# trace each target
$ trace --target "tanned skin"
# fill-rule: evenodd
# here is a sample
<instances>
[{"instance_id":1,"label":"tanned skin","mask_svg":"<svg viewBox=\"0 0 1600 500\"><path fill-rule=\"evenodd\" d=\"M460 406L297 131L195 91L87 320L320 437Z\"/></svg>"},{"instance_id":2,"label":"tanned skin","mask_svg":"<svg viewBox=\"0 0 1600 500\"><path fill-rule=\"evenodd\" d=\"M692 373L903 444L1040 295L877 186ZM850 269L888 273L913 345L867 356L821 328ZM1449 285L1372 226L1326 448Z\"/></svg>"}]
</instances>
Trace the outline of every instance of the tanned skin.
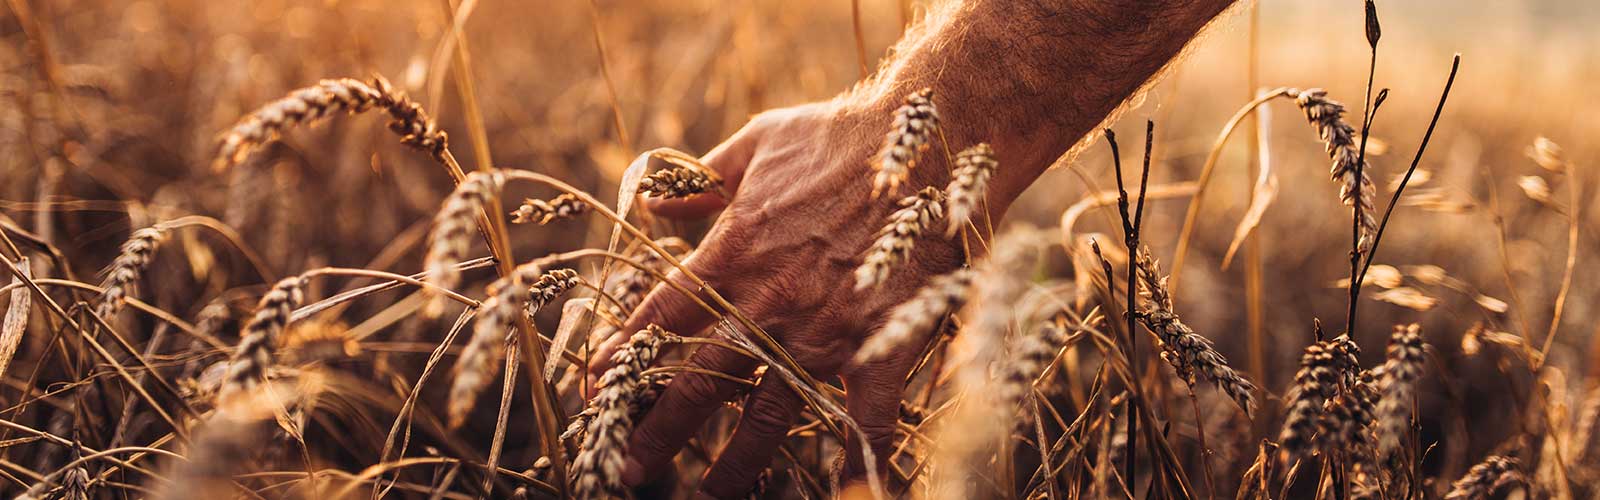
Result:
<instances>
[{"instance_id":1,"label":"tanned skin","mask_svg":"<svg viewBox=\"0 0 1600 500\"><path fill-rule=\"evenodd\" d=\"M864 339L883 324L890 308L906 300L932 276L955 270L963 262L960 240L944 238L941 227L918 239L910 261L896 268L887 283L875 290L855 292L852 272L898 197L949 182L949 169L939 144L930 149L895 196L872 198L870 163L904 95L931 86L951 151L983 141L993 145L1000 163L987 192L988 215L997 222L1015 198L1057 159L1160 71L1233 0L975 0L937 8L921 28L910 32L875 78L832 100L762 113L702 159L725 178L731 201L711 194L685 200L652 201L646 208L665 217L699 218L723 211L686 266L754 319L818 380L843 379L847 410L868 436L882 478L891 447L906 375L925 339L916 339L901 351L862 366L848 363ZM736 394L738 383L682 371L632 433L623 480L635 487L672 468L671 460L710 415ZM763 377L744 402L743 414L730 440L700 484L701 497L736 498L750 491L802 408L802 400L778 377ZM649 294L621 332L597 349L592 375L604 373L610 353L631 333L653 323L685 336L703 333L714 319L688 298L663 285ZM690 357L689 365L742 377L751 376L758 363L719 347L704 346ZM858 481L866 474L858 439L848 438L843 478ZM692 287L680 274L671 278Z\"/></svg>"}]
</instances>

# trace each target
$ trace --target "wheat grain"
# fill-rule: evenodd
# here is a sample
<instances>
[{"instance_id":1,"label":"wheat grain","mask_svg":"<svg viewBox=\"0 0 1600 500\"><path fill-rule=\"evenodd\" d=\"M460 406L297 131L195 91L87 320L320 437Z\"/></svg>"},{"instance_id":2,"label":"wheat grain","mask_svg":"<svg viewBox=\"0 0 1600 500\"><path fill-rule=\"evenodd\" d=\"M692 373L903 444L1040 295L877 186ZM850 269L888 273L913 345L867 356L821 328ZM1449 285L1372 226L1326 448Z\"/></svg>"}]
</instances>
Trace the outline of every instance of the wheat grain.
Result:
<instances>
[{"instance_id":1,"label":"wheat grain","mask_svg":"<svg viewBox=\"0 0 1600 500\"><path fill-rule=\"evenodd\" d=\"M296 276L280 280L262 297L251 320L243 327L240 341L228 365L219 394L221 398L226 399L239 391L251 388L265 380L267 371L274 365L274 351L277 346L279 334L287 324L292 312L303 300L302 288L306 282L302 277Z\"/></svg>"},{"instance_id":2,"label":"wheat grain","mask_svg":"<svg viewBox=\"0 0 1600 500\"><path fill-rule=\"evenodd\" d=\"M954 236L960 228L966 226L983 201L987 191L987 184L998 165L991 147L985 142L958 152L952 179L946 189L948 222L947 223L947 236Z\"/></svg>"},{"instance_id":3,"label":"wheat grain","mask_svg":"<svg viewBox=\"0 0 1600 500\"><path fill-rule=\"evenodd\" d=\"M1415 384L1421 377L1425 361L1425 345L1419 332L1420 326L1414 323L1407 325L1396 325L1386 350L1386 361L1382 368L1382 376L1378 388L1382 392L1377 407L1379 457L1386 457L1404 445L1411 425L1411 420L1416 393Z\"/></svg>"},{"instance_id":4,"label":"wheat grain","mask_svg":"<svg viewBox=\"0 0 1600 500\"><path fill-rule=\"evenodd\" d=\"M108 322L123 306L125 301L144 270L150 263L159 247L166 237L167 230L159 225L136 230L121 247L121 251L105 273L106 277L101 285L103 290L95 307L95 314Z\"/></svg>"},{"instance_id":5,"label":"wheat grain","mask_svg":"<svg viewBox=\"0 0 1600 500\"><path fill-rule=\"evenodd\" d=\"M492 383L502 364L506 339L518 314L526 310L529 315L579 283L580 278L574 270L560 269L545 272L536 264L524 264L506 276L497 280L488 287L488 298L483 302L472 335L457 360L447 406L448 423L451 429L461 426L474 406L480 393Z\"/></svg>"},{"instance_id":6,"label":"wheat grain","mask_svg":"<svg viewBox=\"0 0 1600 500\"><path fill-rule=\"evenodd\" d=\"M868 338L854 356L854 362L860 364L882 357L932 329L936 323L950 313L958 310L965 304L975 272L966 267L950 273L932 278L914 297L891 310L888 320L876 334Z\"/></svg>"},{"instance_id":7,"label":"wheat grain","mask_svg":"<svg viewBox=\"0 0 1600 500\"><path fill-rule=\"evenodd\" d=\"M682 198L706 192L714 188L717 184L709 175L699 170L679 165L673 165L652 173L639 181L639 192L644 195L662 198Z\"/></svg>"},{"instance_id":8,"label":"wheat grain","mask_svg":"<svg viewBox=\"0 0 1600 500\"><path fill-rule=\"evenodd\" d=\"M512 213L512 223L518 224L531 223L542 225L558 220L567 219L588 212L589 206L574 195L567 192L549 200L527 199Z\"/></svg>"},{"instance_id":9,"label":"wheat grain","mask_svg":"<svg viewBox=\"0 0 1600 500\"><path fill-rule=\"evenodd\" d=\"M901 199L898 203L900 208L888 217L888 222L878 233L877 239L867 250L862 263L855 271L856 282L855 290L863 290L875 287L886 281L894 265L907 260L916 240L933 222L943 217L943 192L935 188L929 187L912 196Z\"/></svg>"},{"instance_id":10,"label":"wheat grain","mask_svg":"<svg viewBox=\"0 0 1600 500\"><path fill-rule=\"evenodd\" d=\"M654 360L665 338L664 332L655 324L632 335L625 347L616 351L611 357L612 367L603 374L599 382L599 391L592 405L598 410L589 422L583 441L570 471L573 496L577 498L602 498L622 496L624 491L621 477L628 436L632 432L633 422L630 414L644 371Z\"/></svg>"},{"instance_id":11,"label":"wheat grain","mask_svg":"<svg viewBox=\"0 0 1600 500\"><path fill-rule=\"evenodd\" d=\"M1340 197L1344 204L1355 210L1358 206L1360 211L1358 250L1364 253L1370 250L1371 239L1378 230L1374 205L1376 190L1370 179L1372 171L1369 165L1357 167L1362 161L1354 130L1343 118L1345 108L1342 103L1327 98L1326 90L1315 88L1304 90L1291 89L1286 92L1303 111L1307 119L1317 130L1331 160L1330 176L1341 183Z\"/></svg>"},{"instance_id":12,"label":"wheat grain","mask_svg":"<svg viewBox=\"0 0 1600 500\"><path fill-rule=\"evenodd\" d=\"M311 123L338 111L355 114L377 107L387 111L392 119L388 127L400 136L403 144L425 151L443 163L448 145L447 136L417 104L395 89L382 76L376 76L370 83L348 78L323 80L316 85L295 90L284 97L265 105L246 116L222 136L217 156L213 163L214 168L221 170L241 163L260 147L275 140L285 131L298 125Z\"/></svg>"},{"instance_id":13,"label":"wheat grain","mask_svg":"<svg viewBox=\"0 0 1600 500\"><path fill-rule=\"evenodd\" d=\"M1140 248L1136 259L1137 273L1142 289L1141 294L1148 299L1149 307L1138 316L1148 329L1156 334L1164 351L1161 355L1191 387L1197 382L1195 374L1202 374L1225 392L1248 416L1253 413L1255 384L1229 366L1226 357L1216 350L1211 340L1196 333L1181 320L1174 311L1166 277L1161 274L1159 264L1146 248Z\"/></svg>"},{"instance_id":14,"label":"wheat grain","mask_svg":"<svg viewBox=\"0 0 1600 500\"><path fill-rule=\"evenodd\" d=\"M496 197L503 183L503 178L498 172L474 172L466 177L444 201L434 221L429 237L429 248L424 260L424 268L430 281L443 288L452 288L459 284L460 272L455 265L466 259L476 226L477 216L491 198ZM441 294L430 301L429 313L435 315L442 310L445 300Z\"/></svg>"},{"instance_id":15,"label":"wheat grain","mask_svg":"<svg viewBox=\"0 0 1600 500\"><path fill-rule=\"evenodd\" d=\"M907 180L910 169L914 168L923 153L929 146L939 127L939 116L932 100L933 90L925 87L907 96L902 106L895 111L891 127L872 165L876 173L873 178L873 195L893 196L899 185Z\"/></svg>"},{"instance_id":16,"label":"wheat grain","mask_svg":"<svg viewBox=\"0 0 1600 500\"><path fill-rule=\"evenodd\" d=\"M1524 478L1519 469L1521 463L1515 458L1497 455L1489 457L1474 466L1460 479L1452 483L1451 490L1444 496L1445 500L1480 500L1489 498L1492 493L1506 485L1523 482Z\"/></svg>"}]
</instances>

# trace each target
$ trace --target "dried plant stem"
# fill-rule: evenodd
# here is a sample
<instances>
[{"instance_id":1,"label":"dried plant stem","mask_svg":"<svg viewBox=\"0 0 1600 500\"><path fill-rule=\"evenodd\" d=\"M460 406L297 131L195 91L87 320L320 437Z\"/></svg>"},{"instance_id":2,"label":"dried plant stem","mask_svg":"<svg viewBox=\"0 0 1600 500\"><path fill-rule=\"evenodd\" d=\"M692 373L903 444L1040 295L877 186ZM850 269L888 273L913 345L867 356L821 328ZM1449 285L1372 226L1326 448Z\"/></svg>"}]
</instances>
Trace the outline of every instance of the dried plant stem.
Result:
<instances>
[{"instance_id":1,"label":"dried plant stem","mask_svg":"<svg viewBox=\"0 0 1600 500\"><path fill-rule=\"evenodd\" d=\"M109 364L140 398L153 409L163 421L167 423L181 440L187 443L188 435L185 427L181 425L165 410L163 406L140 385L123 364L119 361L79 324L54 300L50 297L29 277L8 260L0 259L14 279L19 280L40 300L55 317L64 323L67 329L77 332L98 358L103 362ZM129 353L142 369L154 371L147 361L120 336L96 316L91 316L125 352ZM199 414L183 399L177 390L160 377L156 377L157 386L170 397L181 402L178 408L190 417L195 417Z\"/></svg>"},{"instance_id":2,"label":"dried plant stem","mask_svg":"<svg viewBox=\"0 0 1600 500\"><path fill-rule=\"evenodd\" d=\"M1178 238L1169 284L1172 290L1177 291L1179 280L1198 218L1200 206L1212 175L1224 147L1238 125L1258 107L1273 99L1285 96L1293 89L1282 87L1261 94L1243 106L1226 122L1211 148L1202 167L1200 175L1196 182L1196 191L1191 200L1185 215L1184 223Z\"/></svg>"}]
</instances>

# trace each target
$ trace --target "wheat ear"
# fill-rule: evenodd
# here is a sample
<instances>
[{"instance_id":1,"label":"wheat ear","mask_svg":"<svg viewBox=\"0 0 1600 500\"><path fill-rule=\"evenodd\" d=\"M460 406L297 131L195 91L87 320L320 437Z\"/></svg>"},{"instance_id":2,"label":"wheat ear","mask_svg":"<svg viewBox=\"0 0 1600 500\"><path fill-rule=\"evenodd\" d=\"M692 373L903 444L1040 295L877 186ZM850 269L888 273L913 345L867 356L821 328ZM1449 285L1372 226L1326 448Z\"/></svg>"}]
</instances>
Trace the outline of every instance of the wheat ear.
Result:
<instances>
[{"instance_id":1,"label":"wheat ear","mask_svg":"<svg viewBox=\"0 0 1600 500\"><path fill-rule=\"evenodd\" d=\"M467 176L445 200L435 218L429 237L429 248L424 260L424 268L430 281L443 288L454 288L460 282L460 272L455 265L466 259L476 227L477 216L489 200L497 196L504 179L498 172L474 172ZM445 300L442 296L437 296L429 303L428 312L434 316L442 310Z\"/></svg>"},{"instance_id":2,"label":"wheat ear","mask_svg":"<svg viewBox=\"0 0 1600 500\"><path fill-rule=\"evenodd\" d=\"M1498 455L1489 457L1474 466L1460 479L1452 483L1451 489L1444 498L1448 500L1480 500L1489 498L1493 492L1506 485L1523 482L1524 478L1520 471L1520 462L1514 458Z\"/></svg>"},{"instance_id":3,"label":"wheat ear","mask_svg":"<svg viewBox=\"0 0 1600 500\"><path fill-rule=\"evenodd\" d=\"M876 334L868 338L854 356L854 362L858 364L880 358L932 329L936 323L950 313L959 310L966 302L975 272L967 267L950 273L932 278L927 285L920 289L914 297L891 310L888 321Z\"/></svg>"},{"instance_id":4,"label":"wheat ear","mask_svg":"<svg viewBox=\"0 0 1600 500\"><path fill-rule=\"evenodd\" d=\"M1303 111L1307 119L1317 130L1328 154L1332 161L1330 172L1332 178L1341 184L1339 195L1344 204L1354 209L1359 206L1360 213L1358 249L1364 253L1370 250L1371 240L1377 230L1377 224L1374 203L1376 192L1370 177L1372 170L1369 165L1364 166L1357 175L1358 165L1362 160L1354 129L1342 118L1346 108L1342 103L1329 99L1325 90L1315 88L1304 90L1290 89L1287 93Z\"/></svg>"},{"instance_id":5,"label":"wheat ear","mask_svg":"<svg viewBox=\"0 0 1600 500\"><path fill-rule=\"evenodd\" d=\"M969 223L983 201L987 190L987 184L998 165L991 147L985 142L958 152L952 179L946 189L947 200L947 236L953 236Z\"/></svg>"},{"instance_id":6,"label":"wheat ear","mask_svg":"<svg viewBox=\"0 0 1600 500\"><path fill-rule=\"evenodd\" d=\"M625 489L621 478L628 438L633 428L632 409L644 372L654 360L665 338L665 333L657 326L651 325L632 336L624 348L618 350L611 357L613 366L603 374L599 382L599 391L592 405L596 408L570 472L573 495L577 498L606 498L623 496Z\"/></svg>"},{"instance_id":7,"label":"wheat ear","mask_svg":"<svg viewBox=\"0 0 1600 500\"><path fill-rule=\"evenodd\" d=\"M1425 344L1419 332L1421 328L1416 324L1396 326L1386 349L1386 361L1383 367L1379 387L1381 394L1376 410L1377 418L1380 456L1385 457L1402 447L1410 428L1415 396L1415 384L1420 379L1425 363Z\"/></svg>"},{"instance_id":8,"label":"wheat ear","mask_svg":"<svg viewBox=\"0 0 1600 500\"><path fill-rule=\"evenodd\" d=\"M564 193L549 200L527 199L512 213L512 223L519 224L532 223L540 225L544 225L557 220L567 219L588 212L589 206L574 195L569 193Z\"/></svg>"},{"instance_id":9,"label":"wheat ear","mask_svg":"<svg viewBox=\"0 0 1600 500\"><path fill-rule=\"evenodd\" d=\"M716 181L704 172L699 170L679 165L672 165L652 173L640 180L639 191L643 195L664 198L682 198L706 192L716 187Z\"/></svg>"},{"instance_id":10,"label":"wheat ear","mask_svg":"<svg viewBox=\"0 0 1600 500\"><path fill-rule=\"evenodd\" d=\"M243 162L258 148L275 140L286 130L302 124L309 124L338 111L357 114L376 107L384 110L392 117L388 127L401 137L402 143L428 153L437 161L444 162L448 144L448 137L419 106L402 92L395 89L382 76L375 76L370 82L364 82L348 78L323 80L316 85L295 90L286 96L263 106L242 119L221 137L218 155L213 163L214 168L221 170Z\"/></svg>"},{"instance_id":11,"label":"wheat ear","mask_svg":"<svg viewBox=\"0 0 1600 500\"><path fill-rule=\"evenodd\" d=\"M900 184L907 180L910 169L914 168L924 151L930 146L939 126L939 116L932 100L933 91L929 88L923 88L907 96L902 106L894 112L892 125L872 165L875 171L873 179L873 195L893 195Z\"/></svg>"},{"instance_id":12,"label":"wheat ear","mask_svg":"<svg viewBox=\"0 0 1600 500\"><path fill-rule=\"evenodd\" d=\"M581 280L576 272L568 269L557 269L546 273L536 264L526 264L488 286L488 297L482 304L472 335L457 360L447 406L449 428L456 428L463 424L475 405L478 395L491 384L500 369L505 352L505 341L518 314L531 314L577 284Z\"/></svg>"},{"instance_id":13,"label":"wheat ear","mask_svg":"<svg viewBox=\"0 0 1600 500\"><path fill-rule=\"evenodd\" d=\"M1358 362L1356 356L1359 351L1349 339L1342 336L1332 340L1316 342L1306 348L1301 358L1301 366L1295 377L1293 386L1287 405L1287 415L1278 441L1282 449L1291 461L1301 457L1309 447L1319 422L1325 402L1336 395L1342 382L1353 381Z\"/></svg>"},{"instance_id":14,"label":"wheat ear","mask_svg":"<svg viewBox=\"0 0 1600 500\"><path fill-rule=\"evenodd\" d=\"M901 208L889 215L888 222L879 232L877 238L867 251L860 266L855 270L856 290L863 290L877 286L886 281L894 265L907 260L916 240L933 222L943 217L943 192L930 186L916 194L902 199L897 203Z\"/></svg>"},{"instance_id":15,"label":"wheat ear","mask_svg":"<svg viewBox=\"0 0 1600 500\"><path fill-rule=\"evenodd\" d=\"M121 308L145 269L149 265L160 245L167 238L166 229L159 225L136 230L121 247L121 251L108 268L102 286L103 290L95 307L95 314L103 319L110 320Z\"/></svg>"},{"instance_id":16,"label":"wheat ear","mask_svg":"<svg viewBox=\"0 0 1600 500\"><path fill-rule=\"evenodd\" d=\"M1158 335L1163 349L1162 356L1191 387L1197 382L1195 374L1202 374L1225 392L1248 416L1253 413L1256 387L1250 380L1230 367L1225 356L1218 352L1211 340L1196 333L1182 321L1174 311L1167 278L1161 274L1158 261L1152 257L1148 249L1140 248L1136 260L1138 277L1143 289L1142 294L1149 300L1150 306L1138 316L1148 329Z\"/></svg>"},{"instance_id":17,"label":"wheat ear","mask_svg":"<svg viewBox=\"0 0 1600 500\"><path fill-rule=\"evenodd\" d=\"M274 366L274 354L280 334L288 322L293 311L303 300L304 278L297 276L280 280L260 299L253 317L242 329L240 342L229 363L220 391L220 396L225 399L238 392L253 387L265 380L267 370Z\"/></svg>"}]
</instances>

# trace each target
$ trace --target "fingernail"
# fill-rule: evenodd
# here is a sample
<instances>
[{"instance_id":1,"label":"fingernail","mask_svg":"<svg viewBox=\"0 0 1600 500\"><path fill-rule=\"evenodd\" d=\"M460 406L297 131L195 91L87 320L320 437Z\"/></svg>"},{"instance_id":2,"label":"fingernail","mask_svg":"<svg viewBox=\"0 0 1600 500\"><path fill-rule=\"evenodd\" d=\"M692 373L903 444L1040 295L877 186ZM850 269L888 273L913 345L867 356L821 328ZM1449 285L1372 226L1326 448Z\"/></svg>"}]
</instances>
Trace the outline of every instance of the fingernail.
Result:
<instances>
[{"instance_id":1,"label":"fingernail","mask_svg":"<svg viewBox=\"0 0 1600 500\"><path fill-rule=\"evenodd\" d=\"M641 464L631 457L625 460L622 476L623 483L629 487L636 487L641 485L645 479L645 472Z\"/></svg>"}]
</instances>

